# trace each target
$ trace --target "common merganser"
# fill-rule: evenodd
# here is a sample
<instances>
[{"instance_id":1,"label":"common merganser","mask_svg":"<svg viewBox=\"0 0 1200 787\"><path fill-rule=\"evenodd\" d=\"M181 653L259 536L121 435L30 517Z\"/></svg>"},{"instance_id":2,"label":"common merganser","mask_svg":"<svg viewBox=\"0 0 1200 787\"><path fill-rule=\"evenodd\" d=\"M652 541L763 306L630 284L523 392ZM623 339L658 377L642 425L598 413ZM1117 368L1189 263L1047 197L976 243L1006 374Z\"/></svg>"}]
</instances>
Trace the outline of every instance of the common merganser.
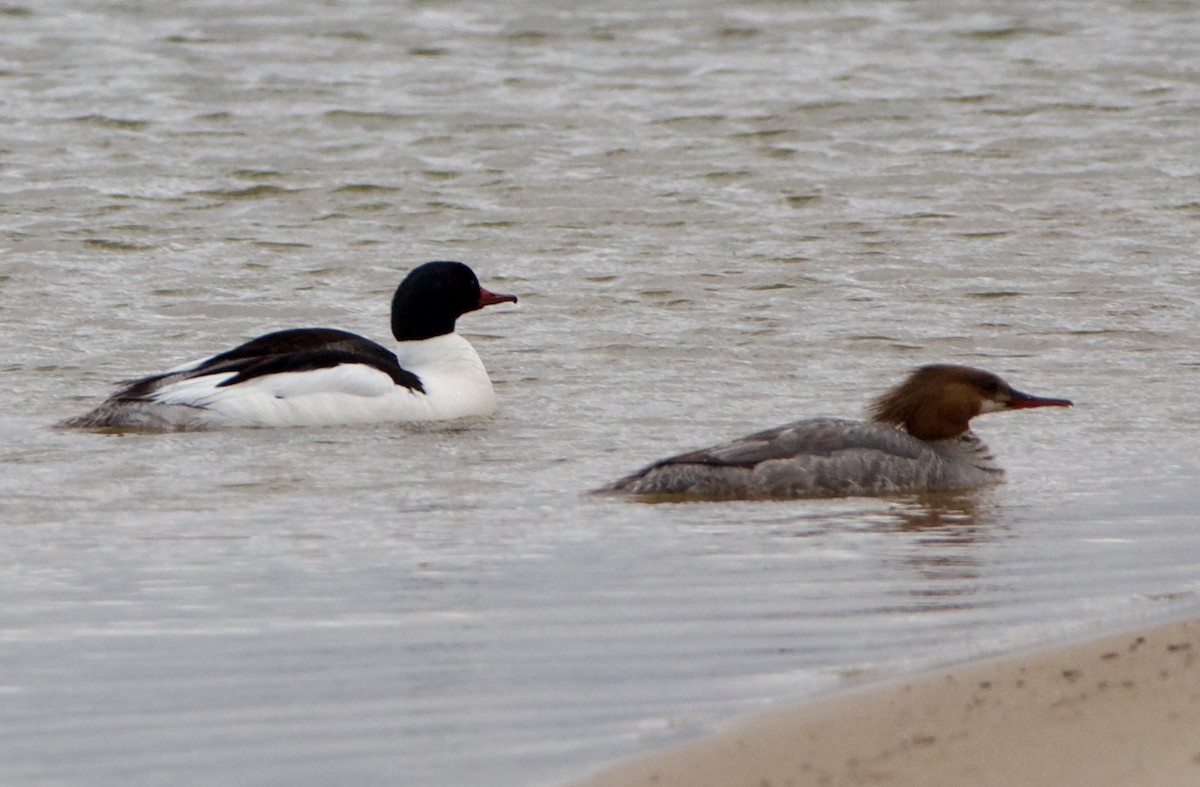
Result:
<instances>
[{"instance_id":1,"label":"common merganser","mask_svg":"<svg viewBox=\"0 0 1200 787\"><path fill-rule=\"evenodd\" d=\"M903 382L874 400L868 422L831 418L805 419L743 437L734 441L660 460L598 491L669 498L751 499L881 495L987 485L1003 480L1003 472L985 445L969 428L969 420L978 415L1006 410L1073 405L1069 400L1037 397L1014 390L1002 378L982 370L957 365L931 365L918 368Z\"/></svg>"},{"instance_id":2,"label":"common merganser","mask_svg":"<svg viewBox=\"0 0 1200 787\"><path fill-rule=\"evenodd\" d=\"M495 294L481 287L473 271L461 262L435 261L414 268L399 285L392 300L392 331L398 343L395 352L362 336L332 328L297 328L266 334L218 355L159 374L129 381L92 412L60 423L63 427L152 429L173 431L241 427L309 426L391 421L397 422L428 421L490 415L495 409L495 393L482 361L470 343L455 333L455 322L462 314L502 302L518 302L515 295Z\"/></svg>"}]
</instances>

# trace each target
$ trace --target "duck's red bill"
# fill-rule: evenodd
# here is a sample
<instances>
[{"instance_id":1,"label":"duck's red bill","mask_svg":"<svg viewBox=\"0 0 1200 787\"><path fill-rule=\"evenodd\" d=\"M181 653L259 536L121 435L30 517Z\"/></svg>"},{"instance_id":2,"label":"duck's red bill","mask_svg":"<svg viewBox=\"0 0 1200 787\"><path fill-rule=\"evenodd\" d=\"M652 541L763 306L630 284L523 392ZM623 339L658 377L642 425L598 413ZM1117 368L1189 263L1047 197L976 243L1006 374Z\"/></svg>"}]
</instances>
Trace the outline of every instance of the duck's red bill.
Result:
<instances>
[{"instance_id":1,"label":"duck's red bill","mask_svg":"<svg viewBox=\"0 0 1200 787\"><path fill-rule=\"evenodd\" d=\"M479 308L504 302L518 303L518 299L516 295L493 293L480 286L480 295L478 305Z\"/></svg>"},{"instance_id":2,"label":"duck's red bill","mask_svg":"<svg viewBox=\"0 0 1200 787\"><path fill-rule=\"evenodd\" d=\"M1013 390L1012 397L1008 403L1008 409L1023 409L1052 406L1061 407L1070 407L1074 405L1070 400L1053 398L1047 398L1034 396Z\"/></svg>"}]
</instances>

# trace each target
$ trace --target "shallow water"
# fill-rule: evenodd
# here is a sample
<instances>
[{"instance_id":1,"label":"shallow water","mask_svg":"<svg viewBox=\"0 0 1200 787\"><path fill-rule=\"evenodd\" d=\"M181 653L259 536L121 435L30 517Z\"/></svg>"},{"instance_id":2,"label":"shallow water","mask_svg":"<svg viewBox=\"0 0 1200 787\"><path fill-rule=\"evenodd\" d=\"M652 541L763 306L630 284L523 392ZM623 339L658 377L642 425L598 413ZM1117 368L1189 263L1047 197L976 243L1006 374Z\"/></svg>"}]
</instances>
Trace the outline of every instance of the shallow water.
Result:
<instances>
[{"instance_id":1,"label":"shallow water","mask_svg":"<svg viewBox=\"0 0 1200 787\"><path fill-rule=\"evenodd\" d=\"M1200 234L1196 125L1200 117L1200 25L1188 4L913 2L615 2L582 9L548 2L164 3L47 2L1 8L0 308L4 379L0 433L1 666L0 763L20 783L557 784L607 761L702 733L731 715L833 689L855 680L1196 610L1200 560L1195 251ZM416 429L394 426L162 435L57 433L47 425L96 403L116 380L163 369L279 327L329 324L385 340L389 294L406 269L433 257L466 260L487 286L522 297L461 321L496 380L502 411L486 423ZM912 366L936 360L985 366L1032 393L1073 398L1077 408L985 417L976 426L1010 472L1002 488L929 498L649 506L582 495L651 459L806 415L853 415Z\"/></svg>"}]
</instances>

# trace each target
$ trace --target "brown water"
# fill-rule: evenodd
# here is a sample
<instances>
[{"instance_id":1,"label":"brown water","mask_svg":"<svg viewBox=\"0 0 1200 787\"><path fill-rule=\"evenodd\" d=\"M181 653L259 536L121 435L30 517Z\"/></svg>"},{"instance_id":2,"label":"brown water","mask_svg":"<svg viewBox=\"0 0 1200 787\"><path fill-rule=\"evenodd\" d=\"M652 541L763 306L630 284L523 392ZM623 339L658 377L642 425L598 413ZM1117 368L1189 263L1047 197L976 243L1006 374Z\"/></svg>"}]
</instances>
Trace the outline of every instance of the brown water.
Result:
<instances>
[{"instance_id":1,"label":"brown water","mask_svg":"<svg viewBox=\"0 0 1200 787\"><path fill-rule=\"evenodd\" d=\"M1196 610L1200 585L1197 242L1200 238L1200 24L1189 4L1165 2L615 2L599 4L428 2L50 3L0 8L0 365L0 555L0 763L8 779L25 784L556 784L615 758L698 734L733 714L834 689L851 675L887 673ZM53 432L47 425L93 404L119 379L164 369L280 327L329 324L385 340L389 294L407 269L429 258L460 258L521 306L471 314L460 323L491 369L502 407L495 420L463 428L378 427L119 436ZM1077 408L986 417L976 425L1010 472L997 490L923 499L647 506L580 495L651 459L806 415L853 415L912 366L936 360L985 366L1026 391L1075 399Z\"/></svg>"}]
</instances>

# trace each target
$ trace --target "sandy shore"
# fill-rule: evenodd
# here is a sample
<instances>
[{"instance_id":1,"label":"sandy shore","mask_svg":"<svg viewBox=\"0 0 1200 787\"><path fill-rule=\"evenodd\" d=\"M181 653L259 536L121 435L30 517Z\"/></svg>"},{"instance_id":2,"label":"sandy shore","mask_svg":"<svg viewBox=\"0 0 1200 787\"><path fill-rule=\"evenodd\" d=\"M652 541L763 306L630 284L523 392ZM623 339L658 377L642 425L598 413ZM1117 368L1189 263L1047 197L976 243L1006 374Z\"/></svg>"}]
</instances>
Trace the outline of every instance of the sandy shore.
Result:
<instances>
[{"instance_id":1,"label":"sandy shore","mask_svg":"<svg viewBox=\"0 0 1200 787\"><path fill-rule=\"evenodd\" d=\"M752 719L718 736L626 762L579 783L576 787L753 787L883 785L934 787L1197 787L1200 778L1200 620L1167 624L1056 649L989 659L923 673L898 682L865 687Z\"/></svg>"}]
</instances>

